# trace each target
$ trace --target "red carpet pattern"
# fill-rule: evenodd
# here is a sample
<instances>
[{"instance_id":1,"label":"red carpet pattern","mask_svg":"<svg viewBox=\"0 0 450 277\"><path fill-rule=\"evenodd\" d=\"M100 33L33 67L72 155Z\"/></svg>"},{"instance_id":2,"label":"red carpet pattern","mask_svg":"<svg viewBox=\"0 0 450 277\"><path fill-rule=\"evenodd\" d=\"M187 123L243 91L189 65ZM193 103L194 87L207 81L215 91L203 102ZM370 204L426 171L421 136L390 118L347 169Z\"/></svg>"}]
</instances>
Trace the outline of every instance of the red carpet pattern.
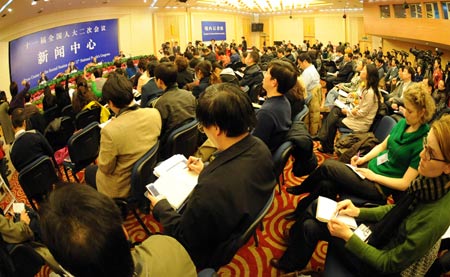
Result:
<instances>
[{"instance_id":1,"label":"red carpet pattern","mask_svg":"<svg viewBox=\"0 0 450 277\"><path fill-rule=\"evenodd\" d=\"M285 249L283 242L282 235L284 230L292 225L294 221L285 221L284 216L293 210L298 201L306 195L294 196L285 192L286 187L296 185L302 182L305 177L299 178L295 177L291 172L293 161L291 157L286 166L284 172L285 183L282 187L282 191L281 196L276 190L276 196L272 206L269 212L263 220L264 230L262 231L258 228L257 232L260 246L256 247L253 238L243 247L237 253L230 264L220 269L219 276L277 276L282 273L278 271L269 265L270 259L274 257L280 257ZM130 212L124 225L133 241L141 241L146 239L146 235L142 228ZM318 246L308 266L315 269L323 269L327 248L327 242L321 242ZM13 192L20 201L27 203L26 197L18 182L17 173L15 172L12 177L10 183ZM161 227L154 219L151 215L140 214L145 223L150 229L154 233L163 231ZM324 160L333 156L325 155L315 151L320 165ZM37 276L42 277L48 276L50 271L48 267L44 267ZM82 181L83 174L78 175ZM316 142L315 147L318 146Z\"/></svg>"}]
</instances>

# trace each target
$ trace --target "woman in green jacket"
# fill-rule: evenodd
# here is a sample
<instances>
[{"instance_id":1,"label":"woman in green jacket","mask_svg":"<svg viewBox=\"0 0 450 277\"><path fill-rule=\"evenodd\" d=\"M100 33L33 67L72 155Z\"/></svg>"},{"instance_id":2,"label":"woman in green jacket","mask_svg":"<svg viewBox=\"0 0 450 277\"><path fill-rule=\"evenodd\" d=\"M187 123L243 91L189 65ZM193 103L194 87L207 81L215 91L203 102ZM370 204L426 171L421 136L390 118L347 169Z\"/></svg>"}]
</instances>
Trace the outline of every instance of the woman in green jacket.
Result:
<instances>
[{"instance_id":1,"label":"woman in green jacket","mask_svg":"<svg viewBox=\"0 0 450 277\"><path fill-rule=\"evenodd\" d=\"M304 268L307 264L319 240L332 241L338 252L339 261L351 272L358 276L376 276L400 273L429 253L433 249L437 252L437 245L450 224L448 213L450 209L450 148L450 142L447 137L450 132L450 115L446 115L432 124L431 130L423 141L423 149L420 154L420 161L418 169L419 176L412 181L405 195L394 205L389 205L372 208L356 208L349 199L339 202L337 208L337 213L354 217L360 222L365 222L371 230L371 234L367 239L358 235L337 219L332 219L326 224L315 219L315 209L310 206L306 215L292 227L289 247L281 258L271 260L271 265L286 271L292 271Z\"/></svg>"}]
</instances>

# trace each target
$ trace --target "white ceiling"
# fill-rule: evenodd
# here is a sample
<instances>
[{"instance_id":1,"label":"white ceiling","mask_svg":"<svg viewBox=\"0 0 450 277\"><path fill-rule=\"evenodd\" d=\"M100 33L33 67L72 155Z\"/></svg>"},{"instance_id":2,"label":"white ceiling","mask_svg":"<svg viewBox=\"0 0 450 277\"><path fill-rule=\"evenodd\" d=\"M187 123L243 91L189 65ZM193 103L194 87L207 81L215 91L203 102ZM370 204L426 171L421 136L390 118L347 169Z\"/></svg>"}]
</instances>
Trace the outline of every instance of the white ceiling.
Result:
<instances>
[{"instance_id":1,"label":"white ceiling","mask_svg":"<svg viewBox=\"0 0 450 277\"><path fill-rule=\"evenodd\" d=\"M179 2L179 0L87 0L38 0L36 5L31 5L32 0L0 0L0 8L10 1L11 3L0 14L0 30L16 23L32 17L35 17L65 10L76 9L101 7L137 7L148 8L153 5L158 12L167 9L175 7L180 8L209 8L213 7L221 10L238 11L230 4L234 2L244 2L248 0L189 0L185 3ZM361 0L313 0L308 9L312 12L341 12L344 8L349 11L353 9L362 9L362 4ZM253 10L246 8L240 8L238 12L259 13L265 12L258 8L270 0L253 0L256 6ZM287 9L282 7L276 11L283 12L290 12L292 8ZM292 0L295 6L300 0ZM294 12L301 9L294 7ZM12 8L12 12L8 12L8 8ZM280 2L282 0L275 0Z\"/></svg>"}]
</instances>

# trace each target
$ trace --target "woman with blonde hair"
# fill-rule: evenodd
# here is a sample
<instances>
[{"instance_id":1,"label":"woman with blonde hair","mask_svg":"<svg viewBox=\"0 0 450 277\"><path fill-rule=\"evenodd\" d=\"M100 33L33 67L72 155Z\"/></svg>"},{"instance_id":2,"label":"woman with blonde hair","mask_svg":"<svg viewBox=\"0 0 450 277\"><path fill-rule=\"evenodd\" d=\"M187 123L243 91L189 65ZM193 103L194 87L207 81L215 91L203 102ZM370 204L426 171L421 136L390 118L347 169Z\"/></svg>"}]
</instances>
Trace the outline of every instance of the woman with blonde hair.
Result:
<instances>
[{"instance_id":1,"label":"woman with blonde hair","mask_svg":"<svg viewBox=\"0 0 450 277\"><path fill-rule=\"evenodd\" d=\"M433 123L428 134L420 139L422 145L417 171L417 176L407 184L406 194L394 205L387 205L374 208L356 208L350 200L345 200L337 204L337 213L357 218L358 222L366 222L371 233L365 232L368 236L361 233L351 231L349 227L336 218L332 219L326 224L315 219L314 209L310 208L303 219L295 224L296 232L292 232L291 243L281 259L271 261L272 265L286 271L291 271L304 268L307 264L319 240L330 241L338 262L334 264L334 268L324 268L337 276L381 276L385 275L394 276L424 276L437 254L441 238L450 225L450 219L447 215L450 203L450 142L447 137L450 132L450 115L446 115ZM417 96L422 99L422 93L409 93L407 102ZM425 97L420 101L427 102ZM337 268L336 264L343 265Z\"/></svg>"},{"instance_id":2,"label":"woman with blonde hair","mask_svg":"<svg viewBox=\"0 0 450 277\"><path fill-rule=\"evenodd\" d=\"M429 130L428 122L434 113L435 109L434 101L422 84L412 84L404 93L404 114L405 118L401 119L391 131L389 136L365 155L360 157L354 156L351 160L351 164L357 168L357 172L363 175L364 179L360 178L353 170L343 163L329 158L298 186L287 188L287 192L294 194L299 194L310 192L310 195L302 199L298 205L295 212L287 218L293 219L298 217L304 212L311 202L320 195L335 199L338 194L343 192L347 194L359 197L375 202L384 203L389 195L393 194L395 199L407 189L409 184L418 176L419 154L422 149L422 140Z\"/></svg>"}]
</instances>

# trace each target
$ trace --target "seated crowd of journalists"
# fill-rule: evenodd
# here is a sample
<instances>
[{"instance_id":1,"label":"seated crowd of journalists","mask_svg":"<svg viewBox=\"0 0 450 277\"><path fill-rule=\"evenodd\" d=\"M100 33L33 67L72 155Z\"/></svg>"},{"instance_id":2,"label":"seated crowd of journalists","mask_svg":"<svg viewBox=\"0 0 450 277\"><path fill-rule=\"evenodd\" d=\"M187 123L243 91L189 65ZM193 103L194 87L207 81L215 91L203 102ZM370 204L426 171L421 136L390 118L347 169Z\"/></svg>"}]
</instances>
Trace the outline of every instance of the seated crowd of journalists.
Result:
<instances>
[{"instance_id":1,"label":"seated crowd of journalists","mask_svg":"<svg viewBox=\"0 0 450 277\"><path fill-rule=\"evenodd\" d=\"M287 194L305 195L284 218L295 223L281 234L286 248L282 255L271 259L269 265L285 273L306 273L313 271L308 265L319 241L329 241L328 254L337 262L326 264L325 271L345 276L438 276L450 270L450 257L440 251L449 247L446 232L450 224L450 174L450 114L450 64L441 69L441 51L434 53L411 49L415 62L410 62L406 51L361 50L358 46L304 41L297 46L290 42L262 48L248 48L243 36L242 43L190 42L183 52L177 42L163 44L158 58L152 55L135 59L118 55L114 60L115 69L106 70L94 60L81 72L71 62L61 83L45 86L49 79L42 73L39 84L45 87L42 102L43 113L31 99L30 84L23 80L21 92L16 82L10 84L11 99L8 103L5 91L0 91L0 122L13 166L20 174L41 156L56 157L68 153L47 139L52 132L58 132L69 106L73 116L94 109L100 130L99 152L95 162L85 168L83 184L59 181L51 192L33 203L37 210L26 207L0 216L1 256L13 261L0 266L1 273L17 274L28 271L13 258L14 247L19 244L28 246L42 258L56 275L75 276L196 276L201 269L215 271L231 262L234 255L246 242L241 238L271 202L280 178L274 166L279 150L286 141L292 141L293 174L298 177L308 175L304 181L285 188ZM132 170L137 161L155 146L160 167L174 158L169 141L172 133L194 121L196 126L195 152L181 158L181 166L173 177L161 176L138 201L140 211L152 215L162 226L162 234L153 234L141 242L131 244L123 223L128 211L115 200L132 197ZM180 206L160 183L170 183L174 190L189 179L193 182ZM8 162L1 148L0 173L8 187ZM313 143L327 158L318 167ZM379 130L386 130L382 138L372 135ZM387 126L386 117L396 124ZM342 140L352 141L344 148ZM81 126L75 133L84 132Z\"/></svg>"}]
</instances>

